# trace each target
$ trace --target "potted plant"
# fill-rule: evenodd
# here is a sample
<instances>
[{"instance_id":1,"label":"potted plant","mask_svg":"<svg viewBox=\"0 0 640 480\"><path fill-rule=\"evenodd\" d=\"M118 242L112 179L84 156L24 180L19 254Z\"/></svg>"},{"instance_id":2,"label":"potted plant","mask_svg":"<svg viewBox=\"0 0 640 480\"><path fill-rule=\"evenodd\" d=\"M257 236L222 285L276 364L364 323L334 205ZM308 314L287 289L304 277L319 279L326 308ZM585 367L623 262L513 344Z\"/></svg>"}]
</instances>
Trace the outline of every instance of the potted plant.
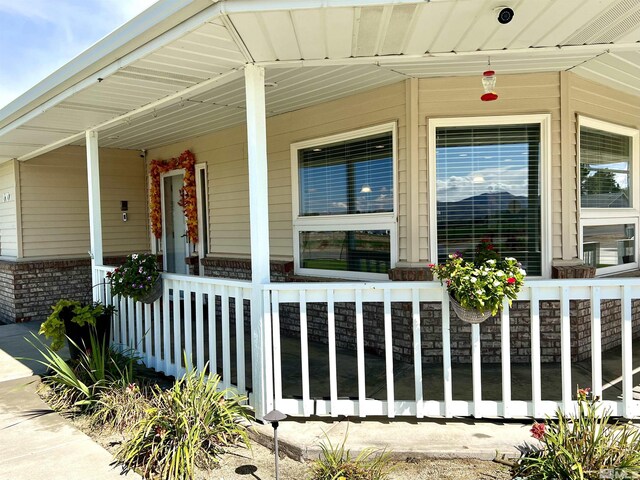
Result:
<instances>
[{"instance_id":1,"label":"potted plant","mask_svg":"<svg viewBox=\"0 0 640 480\"><path fill-rule=\"evenodd\" d=\"M436 278L440 280L441 284L446 284L452 306L455 312L460 319L469 323L480 323L499 312L502 308L504 299L507 298L510 306L522 287L526 273L516 259L510 257L500 260L489 244L483 245L475 263L466 260L458 253L451 254L446 262L441 265L430 264L429 267Z\"/></svg>"},{"instance_id":2,"label":"potted plant","mask_svg":"<svg viewBox=\"0 0 640 480\"><path fill-rule=\"evenodd\" d=\"M111 285L111 291L113 296L120 295L132 298L143 303L152 303L162 295L162 278L158 269L157 260L155 256L150 254L130 254L126 259L124 263L118 267L112 272L108 272L107 276Z\"/></svg>"},{"instance_id":3,"label":"potted plant","mask_svg":"<svg viewBox=\"0 0 640 480\"><path fill-rule=\"evenodd\" d=\"M96 336L98 342L109 342L111 330L111 318L115 308L111 306L106 306L98 302L86 304L76 300L60 299L52 308L52 313L41 326L39 332L51 340L51 349L57 351L63 347L65 338L69 339L69 348L72 359L78 358L80 352L77 348L87 348L90 344L90 336L93 331Z\"/></svg>"}]
</instances>

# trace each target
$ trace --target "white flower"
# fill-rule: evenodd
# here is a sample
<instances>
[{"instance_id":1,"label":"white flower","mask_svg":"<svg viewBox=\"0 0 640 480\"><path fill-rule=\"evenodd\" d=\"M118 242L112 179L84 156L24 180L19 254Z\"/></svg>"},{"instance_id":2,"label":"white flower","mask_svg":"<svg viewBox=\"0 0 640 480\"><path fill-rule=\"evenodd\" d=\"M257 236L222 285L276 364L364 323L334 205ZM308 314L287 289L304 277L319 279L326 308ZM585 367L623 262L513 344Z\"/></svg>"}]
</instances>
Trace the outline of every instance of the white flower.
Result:
<instances>
[{"instance_id":1,"label":"white flower","mask_svg":"<svg viewBox=\"0 0 640 480\"><path fill-rule=\"evenodd\" d=\"M500 282L496 280L497 281L494 281L493 285L496 286L496 287L501 285L501 283Z\"/></svg>"},{"instance_id":2,"label":"white flower","mask_svg":"<svg viewBox=\"0 0 640 480\"><path fill-rule=\"evenodd\" d=\"M495 265L496 261L493 259L489 259L484 262L490 265Z\"/></svg>"},{"instance_id":3,"label":"white flower","mask_svg":"<svg viewBox=\"0 0 640 480\"><path fill-rule=\"evenodd\" d=\"M471 283L475 283L477 282L477 278L475 277L471 277L470 279Z\"/></svg>"},{"instance_id":4,"label":"white flower","mask_svg":"<svg viewBox=\"0 0 640 480\"><path fill-rule=\"evenodd\" d=\"M506 256L505 261L515 261L517 260L513 257L507 257Z\"/></svg>"},{"instance_id":5,"label":"white flower","mask_svg":"<svg viewBox=\"0 0 640 480\"><path fill-rule=\"evenodd\" d=\"M524 277L526 275L526 271L524 269L520 268L519 271Z\"/></svg>"},{"instance_id":6,"label":"white flower","mask_svg":"<svg viewBox=\"0 0 640 480\"><path fill-rule=\"evenodd\" d=\"M484 295L484 294L483 290L477 290L476 293L479 297L480 296Z\"/></svg>"},{"instance_id":7,"label":"white flower","mask_svg":"<svg viewBox=\"0 0 640 480\"><path fill-rule=\"evenodd\" d=\"M138 254L132 254L132 259L134 260L138 259Z\"/></svg>"},{"instance_id":8,"label":"white flower","mask_svg":"<svg viewBox=\"0 0 640 480\"><path fill-rule=\"evenodd\" d=\"M502 270L498 270L496 273L496 274L497 277L501 277L505 275L505 274Z\"/></svg>"}]
</instances>

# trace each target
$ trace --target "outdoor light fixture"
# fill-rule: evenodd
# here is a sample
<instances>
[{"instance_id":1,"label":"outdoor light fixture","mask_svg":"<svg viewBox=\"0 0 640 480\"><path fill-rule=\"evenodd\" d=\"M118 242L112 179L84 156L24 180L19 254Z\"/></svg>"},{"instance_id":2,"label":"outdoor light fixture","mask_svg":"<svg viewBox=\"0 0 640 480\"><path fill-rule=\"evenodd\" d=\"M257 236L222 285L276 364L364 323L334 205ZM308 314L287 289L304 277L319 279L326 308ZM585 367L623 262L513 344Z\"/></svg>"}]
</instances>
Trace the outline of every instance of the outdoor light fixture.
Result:
<instances>
[{"instance_id":1,"label":"outdoor light fixture","mask_svg":"<svg viewBox=\"0 0 640 480\"><path fill-rule=\"evenodd\" d=\"M372 190L369 184L364 184L362 187L360 192L363 193L370 193Z\"/></svg>"},{"instance_id":2,"label":"outdoor light fixture","mask_svg":"<svg viewBox=\"0 0 640 480\"><path fill-rule=\"evenodd\" d=\"M274 430L274 443L275 465L275 479L279 480L279 465L278 440L277 431L279 424L279 422L284 420L288 417L281 412L277 410L273 410L263 417L263 421L270 422Z\"/></svg>"},{"instance_id":3,"label":"outdoor light fixture","mask_svg":"<svg viewBox=\"0 0 640 480\"><path fill-rule=\"evenodd\" d=\"M496 78L494 70L488 70L483 73L482 82L485 93L481 97L481 101L492 101L498 99L498 96L495 92Z\"/></svg>"}]
</instances>

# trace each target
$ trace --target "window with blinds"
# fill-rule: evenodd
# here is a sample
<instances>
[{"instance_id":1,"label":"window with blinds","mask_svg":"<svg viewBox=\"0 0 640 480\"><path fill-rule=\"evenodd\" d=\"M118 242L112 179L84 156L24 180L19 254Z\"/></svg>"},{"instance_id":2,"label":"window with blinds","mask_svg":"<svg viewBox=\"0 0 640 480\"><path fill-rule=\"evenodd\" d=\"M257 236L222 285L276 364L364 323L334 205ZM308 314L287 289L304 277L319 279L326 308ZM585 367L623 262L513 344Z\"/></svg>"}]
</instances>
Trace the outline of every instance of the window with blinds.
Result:
<instances>
[{"instance_id":1,"label":"window with blinds","mask_svg":"<svg viewBox=\"0 0 640 480\"><path fill-rule=\"evenodd\" d=\"M631 138L627 136L584 126L580 126L580 178L581 204L582 208L626 208L631 207L630 194Z\"/></svg>"},{"instance_id":2,"label":"window with blinds","mask_svg":"<svg viewBox=\"0 0 640 480\"><path fill-rule=\"evenodd\" d=\"M294 183L297 179L297 216L294 220L294 242L296 271L305 274L361 279L376 278L386 278L394 260L393 252L397 244L394 205L394 147L393 135L394 125L387 125L322 139L317 142L305 142L293 146L296 169Z\"/></svg>"},{"instance_id":3,"label":"window with blinds","mask_svg":"<svg viewBox=\"0 0 640 480\"><path fill-rule=\"evenodd\" d=\"M393 181L392 140L391 131L383 134L334 144L303 149L299 151L299 175L300 215L306 216L393 212Z\"/></svg>"},{"instance_id":4,"label":"window with blinds","mask_svg":"<svg viewBox=\"0 0 640 480\"><path fill-rule=\"evenodd\" d=\"M437 127L435 131L436 145L436 194L438 261L444 262L449 254L457 252L472 261L480 248L488 243L503 257L514 257L523 264L529 275L541 275L541 201L540 197L541 127L539 123L525 124Z\"/></svg>"}]
</instances>

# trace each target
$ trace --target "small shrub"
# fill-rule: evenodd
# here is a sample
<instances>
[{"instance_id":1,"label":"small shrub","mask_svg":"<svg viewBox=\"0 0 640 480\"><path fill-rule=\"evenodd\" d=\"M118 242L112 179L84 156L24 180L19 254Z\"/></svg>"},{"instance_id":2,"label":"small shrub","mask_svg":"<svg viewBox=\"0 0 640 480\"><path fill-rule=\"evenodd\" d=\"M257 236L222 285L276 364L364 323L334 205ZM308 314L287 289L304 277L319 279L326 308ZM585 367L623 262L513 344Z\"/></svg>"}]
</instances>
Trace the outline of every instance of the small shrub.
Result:
<instances>
[{"instance_id":1,"label":"small shrub","mask_svg":"<svg viewBox=\"0 0 640 480\"><path fill-rule=\"evenodd\" d=\"M548 420L546 424L535 423L531 430L533 437L541 441L541 447L527 445L514 470L514 475L530 480L563 479L570 480L593 480L605 478L640 478L640 432L637 427L629 423L610 423L611 411L602 408L597 397L590 398L589 389L579 389L577 395L578 408L576 414L565 417L561 410L557 411L558 420Z\"/></svg>"},{"instance_id":2,"label":"small shrub","mask_svg":"<svg viewBox=\"0 0 640 480\"><path fill-rule=\"evenodd\" d=\"M98 342L92 333L90 340L92 347L85 352L81 352L80 358L74 362L68 362L52 349L35 338L39 345L30 342L40 353L42 360L36 360L47 368L48 374L43 377L43 384L49 388L44 394L49 404L56 410L92 411L101 395L111 387L115 385L127 385L133 382L133 368L137 359L129 352L120 352L109 346L104 342Z\"/></svg>"},{"instance_id":3,"label":"small shrub","mask_svg":"<svg viewBox=\"0 0 640 480\"><path fill-rule=\"evenodd\" d=\"M114 385L110 388L103 391L99 398L91 415L91 423L94 428L109 428L122 433L129 431L144 418L148 409L152 407L151 403L149 399L152 395L152 390L147 386L134 383L124 384L118 385Z\"/></svg>"},{"instance_id":4,"label":"small shrub","mask_svg":"<svg viewBox=\"0 0 640 480\"><path fill-rule=\"evenodd\" d=\"M134 429L132 438L123 444L116 454L116 458L122 465L124 471L137 470L146 478L159 477L165 479L192 479L195 465L208 468L217 463L219 454L223 452L223 447L239 443L250 445L244 422L250 418L250 410L241 403L247 399L229 390L218 391L219 376L190 369L171 389L164 391L156 388L151 399L151 408L147 409L146 414Z\"/></svg>"},{"instance_id":5,"label":"small shrub","mask_svg":"<svg viewBox=\"0 0 640 480\"><path fill-rule=\"evenodd\" d=\"M388 478L391 468L388 452L371 449L364 450L356 457L352 458L350 451L345 448L347 434L339 445L333 445L327 436L326 443L320 443L321 453L319 459L312 463L311 468L310 480L383 480Z\"/></svg>"}]
</instances>

